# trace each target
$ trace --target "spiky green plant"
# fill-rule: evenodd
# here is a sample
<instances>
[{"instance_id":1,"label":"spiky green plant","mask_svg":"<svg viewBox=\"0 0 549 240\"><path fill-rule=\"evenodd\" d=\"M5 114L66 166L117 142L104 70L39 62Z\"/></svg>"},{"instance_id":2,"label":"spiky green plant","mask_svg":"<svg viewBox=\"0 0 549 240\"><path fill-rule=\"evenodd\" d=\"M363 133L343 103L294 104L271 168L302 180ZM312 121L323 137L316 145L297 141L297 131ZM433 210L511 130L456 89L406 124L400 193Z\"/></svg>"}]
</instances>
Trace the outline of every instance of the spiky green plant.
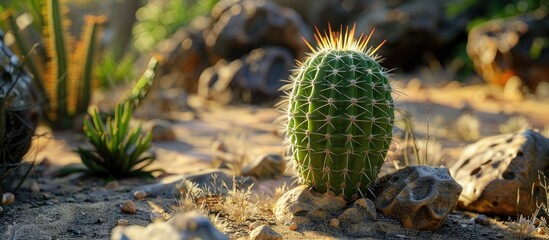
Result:
<instances>
[{"instance_id":1,"label":"spiky green plant","mask_svg":"<svg viewBox=\"0 0 549 240\"><path fill-rule=\"evenodd\" d=\"M293 163L301 181L312 186L319 192L333 191L337 194L342 194L349 200L356 194L365 195L370 183L375 180L386 155L391 142L394 117L394 109L391 86L388 80L387 71L376 61L378 57L375 53L383 43L376 48L367 48L367 44L373 32L366 38L354 39L355 27L342 33L334 32L329 27L329 32L323 35L317 30L316 39L319 46L315 49L307 42L312 52L299 66L288 85L282 89L288 92L288 102L280 105L287 105L287 128L286 140L292 155Z\"/></svg>"},{"instance_id":2,"label":"spiky green plant","mask_svg":"<svg viewBox=\"0 0 549 240\"><path fill-rule=\"evenodd\" d=\"M96 174L115 178L139 176L152 177L152 171L143 170L155 160L155 155L147 152L151 146L151 141L152 137L151 132L143 136L140 125L136 128L131 128L130 123L132 116L133 109L137 107L147 93L154 80L155 75L154 73L158 62L156 58L152 58L149 63L147 68L142 76L129 92L125 99L115 107L114 116L107 118L106 123L102 120L100 114L97 109L93 109L84 121L84 132L89 142L93 145L94 149L86 149L78 147L76 152L79 153L82 161L90 171Z\"/></svg>"},{"instance_id":3,"label":"spiky green plant","mask_svg":"<svg viewBox=\"0 0 549 240\"><path fill-rule=\"evenodd\" d=\"M91 97L92 90L96 87L93 72L93 64L97 55L97 46L100 33L99 28L107 19L103 16L86 16L82 33L78 42L67 32L70 21L67 17L68 9L66 5L66 0L45 0L41 2L43 26L43 38L47 60L44 66L32 56L28 60L28 65L36 80L36 84L46 97L46 117L53 127L64 129L72 127L74 117L86 113ZM4 17L13 34L20 53L30 52L29 43L20 34L15 20L14 11L10 11Z\"/></svg>"},{"instance_id":4,"label":"spiky green plant","mask_svg":"<svg viewBox=\"0 0 549 240\"><path fill-rule=\"evenodd\" d=\"M152 177L151 172L145 171L144 168L151 164L155 159L154 155L147 153L151 145L152 138L150 133L143 135L140 126L133 128L130 127L130 122L132 115L132 106L130 102L116 105L114 118L108 117L105 123L102 120L97 109L92 110L89 116L84 123L84 131L87 138L93 146L93 149L85 149L79 146L76 151L80 156L83 162L90 171L98 175L116 178L139 176L143 176Z\"/></svg>"}]
</instances>

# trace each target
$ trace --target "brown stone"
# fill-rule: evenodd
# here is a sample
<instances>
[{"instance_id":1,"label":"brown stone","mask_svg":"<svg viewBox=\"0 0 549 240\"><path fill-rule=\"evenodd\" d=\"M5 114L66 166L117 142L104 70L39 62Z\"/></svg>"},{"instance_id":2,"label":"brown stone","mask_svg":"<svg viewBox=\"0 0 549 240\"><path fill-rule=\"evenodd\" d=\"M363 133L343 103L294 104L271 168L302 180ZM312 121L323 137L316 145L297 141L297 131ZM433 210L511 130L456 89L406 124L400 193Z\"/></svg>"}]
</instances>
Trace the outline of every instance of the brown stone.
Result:
<instances>
[{"instance_id":1,"label":"brown stone","mask_svg":"<svg viewBox=\"0 0 549 240\"><path fill-rule=\"evenodd\" d=\"M473 28L470 32L467 45L467 52L473 62L475 69L482 77L485 81L497 85L504 86L514 77L518 77L523 85L532 91L536 90L540 82L549 82L549 46L543 43L543 39L549 36L549 25L547 19L535 19L528 16L523 16L517 18L492 20Z\"/></svg>"},{"instance_id":2,"label":"brown stone","mask_svg":"<svg viewBox=\"0 0 549 240\"><path fill-rule=\"evenodd\" d=\"M465 147L458 161L451 167L451 171L457 182L464 187L457 206L471 211L488 214L512 216L529 216L536 209L536 202L545 202L545 190L541 189L538 171L542 171L545 175L549 177L549 139L531 130L522 130L518 132L488 137ZM517 194L519 199L517 204Z\"/></svg>"}]
</instances>

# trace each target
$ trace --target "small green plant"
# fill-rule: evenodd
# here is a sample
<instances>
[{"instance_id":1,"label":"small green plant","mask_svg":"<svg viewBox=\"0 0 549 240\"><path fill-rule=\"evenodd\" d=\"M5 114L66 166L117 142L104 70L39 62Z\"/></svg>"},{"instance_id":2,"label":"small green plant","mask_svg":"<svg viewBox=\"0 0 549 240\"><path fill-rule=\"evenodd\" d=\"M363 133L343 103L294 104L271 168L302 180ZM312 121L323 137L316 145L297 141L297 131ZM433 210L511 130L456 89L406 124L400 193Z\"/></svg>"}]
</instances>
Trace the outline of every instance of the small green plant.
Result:
<instances>
[{"instance_id":1,"label":"small green plant","mask_svg":"<svg viewBox=\"0 0 549 240\"><path fill-rule=\"evenodd\" d=\"M529 128L531 127L529 120L522 116L515 116L510 118L509 118L506 123L500 125L498 130L502 133L511 133Z\"/></svg>"},{"instance_id":2,"label":"small green plant","mask_svg":"<svg viewBox=\"0 0 549 240\"><path fill-rule=\"evenodd\" d=\"M286 108L286 141L295 167L301 182L313 186L316 191L324 193L330 191L343 195L348 199L365 194L370 185L377 177L392 140L392 133L394 118L394 107L391 87L386 70L375 60L379 58L375 54L383 43L376 48L366 48L373 31L367 38L354 39L355 29L342 31L341 33L333 32L330 26L328 33L323 36L318 30L315 37L320 45L315 49L307 42L312 52L299 66L288 85L282 88L288 92L288 100L279 104Z\"/></svg>"},{"instance_id":3,"label":"small green plant","mask_svg":"<svg viewBox=\"0 0 549 240\"><path fill-rule=\"evenodd\" d=\"M109 117L103 122L97 109L93 109L84 123L84 132L89 142L93 145L93 149L85 149L80 147L76 150L79 154L83 162L90 171L96 174L116 178L140 176L148 177L152 177L151 171L143 170L155 160L155 156L147 152L151 146L151 141L152 137L150 133L143 135L140 126L131 129L130 124L133 106L129 101L116 106L113 118Z\"/></svg>"},{"instance_id":4,"label":"small green plant","mask_svg":"<svg viewBox=\"0 0 549 240\"><path fill-rule=\"evenodd\" d=\"M168 37L174 33L179 28L187 24L196 17L207 14L219 0L202 0L198 1L192 0L151 0L136 12L136 17L138 21L132 29L132 33L134 40L134 47L140 52L147 52L153 49L159 41Z\"/></svg>"}]
</instances>

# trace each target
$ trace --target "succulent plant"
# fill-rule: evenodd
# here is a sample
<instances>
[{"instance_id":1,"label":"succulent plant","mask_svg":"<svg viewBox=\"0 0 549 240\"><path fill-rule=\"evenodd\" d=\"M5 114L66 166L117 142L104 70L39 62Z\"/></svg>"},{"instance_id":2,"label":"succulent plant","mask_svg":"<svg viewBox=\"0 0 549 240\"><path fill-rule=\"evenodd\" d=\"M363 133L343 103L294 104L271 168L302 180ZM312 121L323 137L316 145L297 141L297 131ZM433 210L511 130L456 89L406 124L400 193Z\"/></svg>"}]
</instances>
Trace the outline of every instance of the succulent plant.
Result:
<instances>
[{"instance_id":1,"label":"succulent plant","mask_svg":"<svg viewBox=\"0 0 549 240\"><path fill-rule=\"evenodd\" d=\"M334 32L330 27L328 32L323 35L317 29L315 37L319 45L315 48L305 41L312 51L303 62L298 62L298 67L291 78L291 83L282 88L287 94L287 100L280 103L280 107L287 107L286 138L287 146L292 155L292 161L302 183L312 185L317 192L331 191L337 194L343 194L345 198L352 199L356 193L364 196L370 184L375 180L386 155L391 142L394 117L394 108L391 85L388 80L387 72L377 61L378 57L375 53L384 43L375 48L368 48L367 44L374 31L366 38L362 36L355 38L355 27L339 32Z\"/></svg>"}]
</instances>

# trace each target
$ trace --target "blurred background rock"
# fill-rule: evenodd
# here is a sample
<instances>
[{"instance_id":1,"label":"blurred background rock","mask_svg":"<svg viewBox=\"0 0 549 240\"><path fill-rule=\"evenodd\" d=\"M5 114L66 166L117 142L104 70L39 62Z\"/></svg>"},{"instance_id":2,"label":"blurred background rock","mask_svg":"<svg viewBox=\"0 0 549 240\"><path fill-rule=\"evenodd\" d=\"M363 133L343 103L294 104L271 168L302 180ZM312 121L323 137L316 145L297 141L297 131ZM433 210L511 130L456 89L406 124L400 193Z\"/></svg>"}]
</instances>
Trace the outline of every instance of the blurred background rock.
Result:
<instances>
[{"instance_id":1,"label":"blurred background rock","mask_svg":"<svg viewBox=\"0 0 549 240\"><path fill-rule=\"evenodd\" d=\"M78 0L69 2L71 15L104 14L108 17L102 39L102 57L96 67L102 88L110 88L124 83L135 76L134 69L142 69L151 53L162 56L161 66L157 69L161 80L155 82L155 89L178 88L183 94L194 93L222 103L273 103L279 96L277 89L281 84L280 80L287 79L295 59L301 59L308 50L302 38L312 41L312 33L317 27L321 32L330 24L337 29L341 26L357 25L357 35L377 29L370 41L372 46L387 40L379 52L383 59L384 66L396 73L443 72L434 74L434 83L446 83L450 81L477 82L481 79L504 89L506 85L521 92L535 92L541 82L549 82L549 0L489 0L485 1L465 0L434 1L420 0L326 0L322 1L260 0L143 0L139 1L129 0L106 1ZM6 0L1 7L2 15L17 13L17 23L29 41L39 43L43 20L40 16L39 0L20 1ZM82 27L82 18L75 17L70 30L77 35ZM6 44L15 44L4 20L1 27L7 29ZM43 50L40 44L35 53L44 58Z\"/></svg>"}]
</instances>

